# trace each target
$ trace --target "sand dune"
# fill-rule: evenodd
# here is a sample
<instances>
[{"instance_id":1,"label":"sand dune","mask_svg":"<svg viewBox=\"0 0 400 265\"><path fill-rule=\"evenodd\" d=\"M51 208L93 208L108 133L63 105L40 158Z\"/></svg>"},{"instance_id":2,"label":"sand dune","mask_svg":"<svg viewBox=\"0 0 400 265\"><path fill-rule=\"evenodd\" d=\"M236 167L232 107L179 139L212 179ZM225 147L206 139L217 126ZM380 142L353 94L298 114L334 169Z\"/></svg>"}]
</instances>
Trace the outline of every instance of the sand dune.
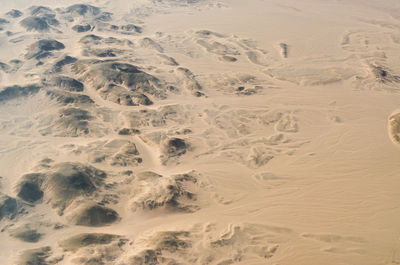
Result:
<instances>
[{"instance_id":1,"label":"sand dune","mask_svg":"<svg viewBox=\"0 0 400 265\"><path fill-rule=\"evenodd\" d=\"M0 264L113 264L117 265L196 264L200 265L257 264L341 264L390 265L400 263L398 191L398 159L400 139L400 67L397 59L400 47L398 5L396 1L292 1L140 0L136 1L4 0L0 19Z\"/></svg>"}]
</instances>

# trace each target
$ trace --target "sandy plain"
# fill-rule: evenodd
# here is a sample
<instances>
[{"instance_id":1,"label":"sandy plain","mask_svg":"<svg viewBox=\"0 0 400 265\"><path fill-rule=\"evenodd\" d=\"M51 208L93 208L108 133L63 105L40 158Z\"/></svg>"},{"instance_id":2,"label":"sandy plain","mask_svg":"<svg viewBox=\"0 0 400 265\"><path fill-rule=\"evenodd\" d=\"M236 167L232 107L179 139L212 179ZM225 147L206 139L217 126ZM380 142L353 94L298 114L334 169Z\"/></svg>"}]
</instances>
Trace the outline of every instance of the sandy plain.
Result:
<instances>
[{"instance_id":1,"label":"sandy plain","mask_svg":"<svg viewBox=\"0 0 400 265\"><path fill-rule=\"evenodd\" d=\"M400 4L396 1L334 1L308 0L262 1L162 0L33 1L20 0L1 3L0 36L0 264L260 264L289 265L352 264L391 265L400 263L399 157L400 153L400 32Z\"/></svg>"}]
</instances>

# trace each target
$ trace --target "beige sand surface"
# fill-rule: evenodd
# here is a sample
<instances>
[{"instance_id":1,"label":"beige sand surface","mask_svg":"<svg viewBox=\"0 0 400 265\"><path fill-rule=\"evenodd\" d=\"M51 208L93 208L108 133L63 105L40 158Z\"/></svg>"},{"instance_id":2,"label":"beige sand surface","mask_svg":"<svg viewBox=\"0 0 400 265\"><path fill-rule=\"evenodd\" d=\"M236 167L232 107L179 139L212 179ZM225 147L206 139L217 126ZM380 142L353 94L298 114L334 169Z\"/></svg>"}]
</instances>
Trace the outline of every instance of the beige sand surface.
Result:
<instances>
[{"instance_id":1,"label":"beige sand surface","mask_svg":"<svg viewBox=\"0 0 400 265\"><path fill-rule=\"evenodd\" d=\"M0 264L114 264L118 265L165 264L384 265L400 264L400 177L400 63L400 4L396 1L333 1L311 0L297 1L181 0L100 0L83 2L68 0L13 1L3 0L0 24Z\"/></svg>"}]
</instances>

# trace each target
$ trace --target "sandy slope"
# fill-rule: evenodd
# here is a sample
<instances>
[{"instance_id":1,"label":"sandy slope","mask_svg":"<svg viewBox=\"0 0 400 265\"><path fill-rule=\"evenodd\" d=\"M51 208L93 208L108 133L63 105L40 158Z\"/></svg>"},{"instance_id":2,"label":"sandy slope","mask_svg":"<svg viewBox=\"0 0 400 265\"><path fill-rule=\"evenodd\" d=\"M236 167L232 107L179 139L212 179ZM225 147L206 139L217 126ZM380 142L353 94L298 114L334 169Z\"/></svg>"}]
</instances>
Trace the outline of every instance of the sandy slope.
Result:
<instances>
[{"instance_id":1,"label":"sandy slope","mask_svg":"<svg viewBox=\"0 0 400 265\"><path fill-rule=\"evenodd\" d=\"M149 1L39 1L22 1L5 2L0 21L0 185L0 264L308 264L398 264L400 260L399 224L400 218L399 200L400 90L400 66L397 59L400 48L400 5L395 1L300 1L185 1L171 0Z\"/></svg>"}]
</instances>

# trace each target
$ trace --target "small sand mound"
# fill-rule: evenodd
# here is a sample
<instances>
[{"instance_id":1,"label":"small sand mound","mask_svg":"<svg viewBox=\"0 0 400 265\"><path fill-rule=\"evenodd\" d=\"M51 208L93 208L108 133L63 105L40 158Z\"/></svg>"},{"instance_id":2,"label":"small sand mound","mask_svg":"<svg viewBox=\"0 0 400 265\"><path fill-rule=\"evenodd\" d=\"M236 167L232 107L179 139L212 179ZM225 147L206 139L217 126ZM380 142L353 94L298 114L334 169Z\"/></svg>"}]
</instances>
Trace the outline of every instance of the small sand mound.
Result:
<instances>
[{"instance_id":1,"label":"small sand mound","mask_svg":"<svg viewBox=\"0 0 400 265\"><path fill-rule=\"evenodd\" d=\"M109 225L119 220L120 218L117 212L110 208L105 207L100 205L86 205L76 210L76 211L70 218L71 223L75 225L95 227L99 227Z\"/></svg>"},{"instance_id":2,"label":"small sand mound","mask_svg":"<svg viewBox=\"0 0 400 265\"><path fill-rule=\"evenodd\" d=\"M224 55L220 58L224 61L229 62L236 62L237 60L238 59L232 56L226 55Z\"/></svg>"},{"instance_id":3,"label":"small sand mound","mask_svg":"<svg viewBox=\"0 0 400 265\"><path fill-rule=\"evenodd\" d=\"M183 84L186 89L190 91L196 96L200 96L200 94L199 94L202 89L202 87L196 79L194 74L188 69L183 67L178 67L176 70L176 71L183 79Z\"/></svg>"},{"instance_id":4,"label":"small sand mound","mask_svg":"<svg viewBox=\"0 0 400 265\"><path fill-rule=\"evenodd\" d=\"M158 55L162 60L163 63L167 65L174 66L176 66L180 64L173 58L169 56L167 56L163 54L158 54Z\"/></svg>"},{"instance_id":5,"label":"small sand mound","mask_svg":"<svg viewBox=\"0 0 400 265\"><path fill-rule=\"evenodd\" d=\"M400 113L396 113L389 118L389 133L392 139L396 144L400 144Z\"/></svg>"},{"instance_id":6,"label":"small sand mound","mask_svg":"<svg viewBox=\"0 0 400 265\"><path fill-rule=\"evenodd\" d=\"M214 37L221 38L225 38L226 36L222 34L208 30L199 30L194 33L199 37L204 38Z\"/></svg>"},{"instance_id":7,"label":"small sand mound","mask_svg":"<svg viewBox=\"0 0 400 265\"><path fill-rule=\"evenodd\" d=\"M298 85L314 86L323 85L327 85L343 81L353 77L355 73L354 69L349 68L335 67L329 67L323 66L319 67L313 66L305 67L270 68L264 72L271 77L279 80L286 81L294 83Z\"/></svg>"},{"instance_id":8,"label":"small sand mound","mask_svg":"<svg viewBox=\"0 0 400 265\"><path fill-rule=\"evenodd\" d=\"M149 38L146 37L141 40L140 44L142 47L151 49L156 50L156 51L161 53L163 52L163 48L156 42L153 39Z\"/></svg>"},{"instance_id":9,"label":"small sand mound","mask_svg":"<svg viewBox=\"0 0 400 265\"><path fill-rule=\"evenodd\" d=\"M240 52L233 46L228 45L215 41L209 41L201 39L200 39L195 42L200 46L203 47L207 52L212 53L219 55L240 55Z\"/></svg>"},{"instance_id":10,"label":"small sand mound","mask_svg":"<svg viewBox=\"0 0 400 265\"><path fill-rule=\"evenodd\" d=\"M150 171L145 171L137 174L137 179L139 180L150 181L154 181L158 179L163 177L163 176L154 172Z\"/></svg>"}]
</instances>

